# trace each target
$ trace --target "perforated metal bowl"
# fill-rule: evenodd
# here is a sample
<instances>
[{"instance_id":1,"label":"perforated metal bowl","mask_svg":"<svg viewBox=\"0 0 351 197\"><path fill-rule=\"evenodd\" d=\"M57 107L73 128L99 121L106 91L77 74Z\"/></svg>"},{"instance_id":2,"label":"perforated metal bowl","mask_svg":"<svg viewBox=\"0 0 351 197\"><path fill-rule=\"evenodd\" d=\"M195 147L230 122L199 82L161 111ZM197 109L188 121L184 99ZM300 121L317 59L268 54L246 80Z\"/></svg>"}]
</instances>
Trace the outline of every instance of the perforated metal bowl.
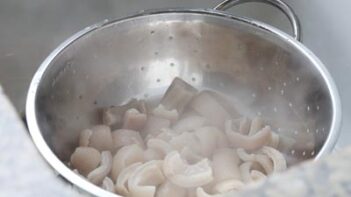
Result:
<instances>
[{"instance_id":1,"label":"perforated metal bowl","mask_svg":"<svg viewBox=\"0 0 351 197\"><path fill-rule=\"evenodd\" d=\"M175 77L179 77L200 89L211 89L224 94L248 116L261 116L270 122L276 131L295 140L295 145L286 150L282 150L288 157L291 164L307 159L318 158L332 150L339 133L341 110L338 92L330 75L319 59L296 39L300 38L298 21L295 15L287 5L278 0L261 1L275 6L284 11L293 25L294 38L266 24L250 19L236 17L220 11L236 4L246 2L242 0L236 1L227 0L212 10L189 10L179 9L146 11L130 17L112 21L106 21L82 30L60 45L42 64L33 79L28 93L26 113L30 132L37 147L49 163L63 176L73 183L92 194L100 196L113 195L80 178L62 162L67 160L74 147L80 130L97 123L98 119L96 111L100 106L118 105L133 97L156 99L162 94Z\"/></svg>"}]
</instances>

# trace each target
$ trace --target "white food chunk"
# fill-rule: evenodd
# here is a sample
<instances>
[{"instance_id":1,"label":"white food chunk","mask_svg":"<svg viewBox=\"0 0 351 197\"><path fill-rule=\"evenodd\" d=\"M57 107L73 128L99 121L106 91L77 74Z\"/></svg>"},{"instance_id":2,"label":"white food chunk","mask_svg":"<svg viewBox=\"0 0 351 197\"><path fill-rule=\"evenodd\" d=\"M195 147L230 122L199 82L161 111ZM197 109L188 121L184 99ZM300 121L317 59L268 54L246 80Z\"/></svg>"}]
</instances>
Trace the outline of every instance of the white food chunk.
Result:
<instances>
[{"instance_id":1,"label":"white food chunk","mask_svg":"<svg viewBox=\"0 0 351 197\"><path fill-rule=\"evenodd\" d=\"M90 137L90 141L89 146L95 148L100 151L108 151L112 150L113 146L111 131L109 127L105 125L98 125L91 128L92 132L91 136Z\"/></svg>"},{"instance_id":2,"label":"white food chunk","mask_svg":"<svg viewBox=\"0 0 351 197\"><path fill-rule=\"evenodd\" d=\"M179 117L177 110L175 109L169 110L165 108L161 103L160 105L159 105L154 109L152 113L154 116L170 120L172 122L174 122L178 120L178 115Z\"/></svg>"},{"instance_id":3,"label":"white food chunk","mask_svg":"<svg viewBox=\"0 0 351 197\"><path fill-rule=\"evenodd\" d=\"M177 136L173 137L173 139L171 139L169 143L173 146L173 148L179 151L182 151L184 147L188 147L189 148L197 154L202 154L201 148L199 140L195 135L194 133L186 132L183 133Z\"/></svg>"},{"instance_id":4,"label":"white food chunk","mask_svg":"<svg viewBox=\"0 0 351 197\"><path fill-rule=\"evenodd\" d=\"M157 160L161 160L165 157L163 155L154 149L149 149L149 148L145 150L144 153L144 160L146 161Z\"/></svg>"},{"instance_id":5,"label":"white food chunk","mask_svg":"<svg viewBox=\"0 0 351 197\"><path fill-rule=\"evenodd\" d=\"M100 185L105 177L110 173L112 165L112 157L111 152L107 151L103 151L101 154L101 161L100 166L91 172L87 175L87 179L91 182L97 185Z\"/></svg>"},{"instance_id":6,"label":"white food chunk","mask_svg":"<svg viewBox=\"0 0 351 197\"><path fill-rule=\"evenodd\" d=\"M139 132L133 130L123 129L119 129L114 131L113 130L112 134L114 149L117 150L122 147L128 145L132 144L136 144L140 146L141 147L145 147L143 139L141 137Z\"/></svg>"},{"instance_id":7,"label":"white food chunk","mask_svg":"<svg viewBox=\"0 0 351 197\"><path fill-rule=\"evenodd\" d=\"M90 142L90 138L93 132L93 131L89 129L87 129L83 130L80 134L79 139L79 146L83 147L87 147L88 146Z\"/></svg>"},{"instance_id":8,"label":"white food chunk","mask_svg":"<svg viewBox=\"0 0 351 197\"><path fill-rule=\"evenodd\" d=\"M79 173L85 176L93 170L99 165L101 158L100 152L93 148L89 147L77 147L71 156L70 162L73 168L77 169Z\"/></svg>"},{"instance_id":9,"label":"white food chunk","mask_svg":"<svg viewBox=\"0 0 351 197\"><path fill-rule=\"evenodd\" d=\"M214 182L221 182L225 180L236 179L236 180L240 180L241 179L239 167L240 162L241 162L239 158L236 153L236 151L230 148L223 148L221 149L217 149L214 153L212 162L214 174Z\"/></svg>"},{"instance_id":10,"label":"white food chunk","mask_svg":"<svg viewBox=\"0 0 351 197\"><path fill-rule=\"evenodd\" d=\"M242 189L245 185L242 181L235 179L230 179L218 183L214 186L213 191L215 193L226 193L232 191L238 191Z\"/></svg>"},{"instance_id":11,"label":"white food chunk","mask_svg":"<svg viewBox=\"0 0 351 197\"><path fill-rule=\"evenodd\" d=\"M148 116L145 126L141 132L142 137L144 137L144 138L149 135L153 137L154 137L160 134L164 128L169 128L171 124L170 120L154 116L150 115L151 116Z\"/></svg>"},{"instance_id":12,"label":"white food chunk","mask_svg":"<svg viewBox=\"0 0 351 197\"><path fill-rule=\"evenodd\" d=\"M193 100L190 105L193 110L194 110L202 116L205 117L210 124L219 128L223 128L224 122L226 120L230 118L230 115L221 104L219 104L217 100L207 91L202 91L204 92L199 93Z\"/></svg>"},{"instance_id":13,"label":"white food chunk","mask_svg":"<svg viewBox=\"0 0 351 197\"><path fill-rule=\"evenodd\" d=\"M263 121L260 117L256 117L252 120L249 132L249 136L256 134L257 132L263 128Z\"/></svg>"},{"instance_id":14,"label":"white food chunk","mask_svg":"<svg viewBox=\"0 0 351 197\"><path fill-rule=\"evenodd\" d=\"M173 81L167 90L165 94L161 100L161 104L167 109L176 109L178 113L182 113L185 107L191 100L197 92L197 90L193 87L181 79L177 77Z\"/></svg>"},{"instance_id":15,"label":"white food chunk","mask_svg":"<svg viewBox=\"0 0 351 197\"><path fill-rule=\"evenodd\" d=\"M102 120L103 124L107 125L115 129L116 128L120 128L123 122L123 117L126 111L131 108L136 108L138 105L138 101L135 99L131 99L127 104L119 106L113 106L106 108L102 109Z\"/></svg>"},{"instance_id":16,"label":"white food chunk","mask_svg":"<svg viewBox=\"0 0 351 197\"><path fill-rule=\"evenodd\" d=\"M139 131L143 128L147 120L147 118L146 114L140 113L137 109L131 108L126 111L123 118L123 124L122 128L125 129L127 129Z\"/></svg>"},{"instance_id":17,"label":"white food chunk","mask_svg":"<svg viewBox=\"0 0 351 197\"><path fill-rule=\"evenodd\" d=\"M119 194L125 196L129 196L129 192L128 181L130 177L138 167L142 165L141 161L136 163L132 164L122 170L117 178L115 187L115 191Z\"/></svg>"},{"instance_id":18,"label":"white food chunk","mask_svg":"<svg viewBox=\"0 0 351 197\"><path fill-rule=\"evenodd\" d=\"M271 138L271 130L269 126L267 126L262 129L253 135L251 136L246 136L232 130L231 125L232 125L231 120L227 120L225 126L225 132L228 137L228 139L233 147L238 148L243 148L247 150L254 150L259 148L269 143L269 141Z\"/></svg>"},{"instance_id":19,"label":"white food chunk","mask_svg":"<svg viewBox=\"0 0 351 197\"><path fill-rule=\"evenodd\" d=\"M176 151L175 151L168 154L165 159L163 166L163 170L166 176L172 183L182 187L188 188L197 187L210 183L213 179L213 175L212 168L208 159L204 159L190 166L185 160L181 158L180 154Z\"/></svg>"},{"instance_id":20,"label":"white food chunk","mask_svg":"<svg viewBox=\"0 0 351 197\"><path fill-rule=\"evenodd\" d=\"M220 131L216 128L212 127L204 127L196 129L194 133L197 138L199 142L199 147L201 151L201 154L207 157L211 156L213 151L216 149L218 140L217 136Z\"/></svg>"},{"instance_id":21,"label":"white food chunk","mask_svg":"<svg viewBox=\"0 0 351 197\"><path fill-rule=\"evenodd\" d=\"M147 145L148 149L152 149L156 151L161 157L163 159L166 155L168 153L174 150L172 146L166 142L160 139L153 138L153 139L148 140Z\"/></svg>"},{"instance_id":22,"label":"white food chunk","mask_svg":"<svg viewBox=\"0 0 351 197\"><path fill-rule=\"evenodd\" d=\"M260 150L260 151L265 154L269 157L270 157L273 162L273 172L279 172L285 170L287 167L286 161L283 154L281 153L277 150L271 147L265 146Z\"/></svg>"},{"instance_id":23,"label":"white food chunk","mask_svg":"<svg viewBox=\"0 0 351 197\"><path fill-rule=\"evenodd\" d=\"M128 180L128 184L130 195L130 196L137 197L154 197L154 196L156 192L156 187L161 184L166 180L162 171L162 167L163 161L155 160L153 160L145 163L138 167L137 168L132 174Z\"/></svg>"},{"instance_id":24,"label":"white food chunk","mask_svg":"<svg viewBox=\"0 0 351 197\"><path fill-rule=\"evenodd\" d=\"M101 187L106 190L113 193L115 192L114 189L114 184L112 180L108 177L105 177L102 183Z\"/></svg>"},{"instance_id":25,"label":"white food chunk","mask_svg":"<svg viewBox=\"0 0 351 197\"><path fill-rule=\"evenodd\" d=\"M176 122L173 126L173 130L178 133L186 132L194 130L197 128L204 126L206 124L206 120L204 117L198 116L190 116L183 118Z\"/></svg>"},{"instance_id":26,"label":"white food chunk","mask_svg":"<svg viewBox=\"0 0 351 197\"><path fill-rule=\"evenodd\" d=\"M113 180L117 180L116 179L121 171L126 167L134 163L141 162L145 161L144 160L144 157L143 152L144 152L142 148L136 144L131 144L133 145L128 145L123 147L117 152L113 158L113 162L111 176Z\"/></svg>"},{"instance_id":27,"label":"white food chunk","mask_svg":"<svg viewBox=\"0 0 351 197\"><path fill-rule=\"evenodd\" d=\"M156 194L156 197L187 197L187 190L184 188L178 186L169 181L167 181L160 185L159 187Z\"/></svg>"}]
</instances>

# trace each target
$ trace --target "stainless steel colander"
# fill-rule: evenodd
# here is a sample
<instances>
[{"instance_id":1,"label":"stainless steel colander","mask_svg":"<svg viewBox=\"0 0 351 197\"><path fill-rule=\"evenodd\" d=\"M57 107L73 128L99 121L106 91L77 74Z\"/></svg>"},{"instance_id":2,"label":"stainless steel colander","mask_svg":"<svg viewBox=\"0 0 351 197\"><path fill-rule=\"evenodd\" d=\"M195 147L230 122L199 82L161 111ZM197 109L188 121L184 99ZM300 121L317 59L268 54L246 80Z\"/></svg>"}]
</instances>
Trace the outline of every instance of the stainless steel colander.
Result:
<instances>
[{"instance_id":1,"label":"stainless steel colander","mask_svg":"<svg viewBox=\"0 0 351 197\"><path fill-rule=\"evenodd\" d=\"M341 117L341 110L338 92L330 75L319 59L298 41L300 37L298 20L289 6L279 0L262 0L258 1L273 5L283 11L288 17L293 27L294 37L288 35L269 25L250 19L235 17L221 11L230 7L251 0L228 0L218 5L214 10L188 9L175 9L144 11L134 16L112 21L105 21L80 31L60 45L42 64L32 80L28 95L26 113L30 132L40 152L55 169L68 180L94 195L103 196L112 195L79 177L60 161L66 161L76 144L79 131L99 122L96 110L103 106L119 105L134 97L157 100L176 76L181 78L199 89L211 89L224 94L240 109L245 116L261 116L273 125L276 131L294 142L290 149L282 150L288 157L290 165L311 158L318 158L332 150L338 135Z\"/></svg>"}]
</instances>

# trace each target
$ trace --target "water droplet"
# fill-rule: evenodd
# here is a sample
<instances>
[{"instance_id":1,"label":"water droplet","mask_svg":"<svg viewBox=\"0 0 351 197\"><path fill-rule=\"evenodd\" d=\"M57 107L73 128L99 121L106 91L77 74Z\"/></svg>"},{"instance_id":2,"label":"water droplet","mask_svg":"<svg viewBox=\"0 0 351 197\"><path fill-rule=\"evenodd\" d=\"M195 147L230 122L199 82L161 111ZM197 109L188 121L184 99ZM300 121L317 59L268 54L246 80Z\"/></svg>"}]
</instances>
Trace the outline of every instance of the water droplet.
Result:
<instances>
[{"instance_id":1,"label":"water droplet","mask_svg":"<svg viewBox=\"0 0 351 197\"><path fill-rule=\"evenodd\" d=\"M148 98L149 95L146 93L144 94L144 98Z\"/></svg>"},{"instance_id":2,"label":"water droplet","mask_svg":"<svg viewBox=\"0 0 351 197\"><path fill-rule=\"evenodd\" d=\"M158 52L154 52L155 55L158 55L160 53Z\"/></svg>"},{"instance_id":3,"label":"water droplet","mask_svg":"<svg viewBox=\"0 0 351 197\"><path fill-rule=\"evenodd\" d=\"M259 69L261 71L265 70L264 69L264 67L260 66Z\"/></svg>"},{"instance_id":4,"label":"water droplet","mask_svg":"<svg viewBox=\"0 0 351 197\"><path fill-rule=\"evenodd\" d=\"M284 95L284 90L283 89L280 91L281 95Z\"/></svg>"},{"instance_id":5,"label":"water droplet","mask_svg":"<svg viewBox=\"0 0 351 197\"><path fill-rule=\"evenodd\" d=\"M292 103L290 101L288 105L290 106L288 107L292 107Z\"/></svg>"},{"instance_id":6,"label":"water droplet","mask_svg":"<svg viewBox=\"0 0 351 197\"><path fill-rule=\"evenodd\" d=\"M319 133L319 129L317 127L316 132L317 133Z\"/></svg>"},{"instance_id":7,"label":"water droplet","mask_svg":"<svg viewBox=\"0 0 351 197\"><path fill-rule=\"evenodd\" d=\"M72 74L75 75L76 74L76 70L74 70L76 69L72 70Z\"/></svg>"},{"instance_id":8,"label":"water droplet","mask_svg":"<svg viewBox=\"0 0 351 197\"><path fill-rule=\"evenodd\" d=\"M98 103L95 99L94 104L95 105L99 104Z\"/></svg>"},{"instance_id":9,"label":"water droplet","mask_svg":"<svg viewBox=\"0 0 351 197\"><path fill-rule=\"evenodd\" d=\"M109 22L109 21L110 20L106 19L102 22L106 23Z\"/></svg>"},{"instance_id":10,"label":"water droplet","mask_svg":"<svg viewBox=\"0 0 351 197\"><path fill-rule=\"evenodd\" d=\"M262 113L261 112L257 112L258 117L259 116L262 116Z\"/></svg>"},{"instance_id":11,"label":"water droplet","mask_svg":"<svg viewBox=\"0 0 351 197\"><path fill-rule=\"evenodd\" d=\"M78 98L79 99L81 100L83 97L82 95L79 95Z\"/></svg>"},{"instance_id":12,"label":"water droplet","mask_svg":"<svg viewBox=\"0 0 351 197\"><path fill-rule=\"evenodd\" d=\"M306 131L308 134L310 131L310 129L308 127Z\"/></svg>"},{"instance_id":13,"label":"water droplet","mask_svg":"<svg viewBox=\"0 0 351 197\"><path fill-rule=\"evenodd\" d=\"M315 151L312 151L311 154L312 157L315 153Z\"/></svg>"},{"instance_id":14,"label":"water droplet","mask_svg":"<svg viewBox=\"0 0 351 197\"><path fill-rule=\"evenodd\" d=\"M300 81L300 78L298 77L296 77L296 81Z\"/></svg>"},{"instance_id":15,"label":"water droplet","mask_svg":"<svg viewBox=\"0 0 351 197\"><path fill-rule=\"evenodd\" d=\"M145 68L143 66L139 69L142 71L144 71Z\"/></svg>"},{"instance_id":16,"label":"water droplet","mask_svg":"<svg viewBox=\"0 0 351 197\"><path fill-rule=\"evenodd\" d=\"M89 79L89 75L86 75L85 78L88 79Z\"/></svg>"},{"instance_id":17,"label":"water droplet","mask_svg":"<svg viewBox=\"0 0 351 197\"><path fill-rule=\"evenodd\" d=\"M318 104L316 107L317 112L318 111L320 110L320 106Z\"/></svg>"},{"instance_id":18,"label":"water droplet","mask_svg":"<svg viewBox=\"0 0 351 197\"><path fill-rule=\"evenodd\" d=\"M192 81L195 82L196 80L196 78L194 77L192 77Z\"/></svg>"},{"instance_id":19,"label":"water droplet","mask_svg":"<svg viewBox=\"0 0 351 197\"><path fill-rule=\"evenodd\" d=\"M158 78L156 81L158 83L162 80Z\"/></svg>"},{"instance_id":20,"label":"water droplet","mask_svg":"<svg viewBox=\"0 0 351 197\"><path fill-rule=\"evenodd\" d=\"M171 67L174 67L175 64L172 62L170 64Z\"/></svg>"},{"instance_id":21,"label":"water droplet","mask_svg":"<svg viewBox=\"0 0 351 197\"><path fill-rule=\"evenodd\" d=\"M277 108L275 106L273 109L274 112L277 112Z\"/></svg>"},{"instance_id":22,"label":"water droplet","mask_svg":"<svg viewBox=\"0 0 351 197\"><path fill-rule=\"evenodd\" d=\"M287 86L287 83L285 82L284 81L283 86Z\"/></svg>"},{"instance_id":23,"label":"water droplet","mask_svg":"<svg viewBox=\"0 0 351 197\"><path fill-rule=\"evenodd\" d=\"M278 132L282 132L280 131L283 129L279 128L277 130Z\"/></svg>"},{"instance_id":24,"label":"water droplet","mask_svg":"<svg viewBox=\"0 0 351 197\"><path fill-rule=\"evenodd\" d=\"M325 130L324 126L322 129L323 133Z\"/></svg>"},{"instance_id":25,"label":"water droplet","mask_svg":"<svg viewBox=\"0 0 351 197\"><path fill-rule=\"evenodd\" d=\"M156 31L152 30L151 29L150 34L154 34L155 32Z\"/></svg>"},{"instance_id":26,"label":"water droplet","mask_svg":"<svg viewBox=\"0 0 351 197\"><path fill-rule=\"evenodd\" d=\"M291 154L294 155L295 154L295 150L291 150Z\"/></svg>"},{"instance_id":27,"label":"water droplet","mask_svg":"<svg viewBox=\"0 0 351 197\"><path fill-rule=\"evenodd\" d=\"M270 91L273 89L271 88L273 87L269 86L266 88Z\"/></svg>"},{"instance_id":28,"label":"water droplet","mask_svg":"<svg viewBox=\"0 0 351 197\"><path fill-rule=\"evenodd\" d=\"M254 93L252 93L252 97L255 98L256 98L256 94Z\"/></svg>"},{"instance_id":29,"label":"water droplet","mask_svg":"<svg viewBox=\"0 0 351 197\"><path fill-rule=\"evenodd\" d=\"M173 36L169 36L168 38L169 40L173 40Z\"/></svg>"},{"instance_id":30,"label":"water droplet","mask_svg":"<svg viewBox=\"0 0 351 197\"><path fill-rule=\"evenodd\" d=\"M302 156L305 156L306 154L306 152L304 150L302 153Z\"/></svg>"},{"instance_id":31,"label":"water droplet","mask_svg":"<svg viewBox=\"0 0 351 197\"><path fill-rule=\"evenodd\" d=\"M307 111L310 111L310 106L307 106Z\"/></svg>"}]
</instances>

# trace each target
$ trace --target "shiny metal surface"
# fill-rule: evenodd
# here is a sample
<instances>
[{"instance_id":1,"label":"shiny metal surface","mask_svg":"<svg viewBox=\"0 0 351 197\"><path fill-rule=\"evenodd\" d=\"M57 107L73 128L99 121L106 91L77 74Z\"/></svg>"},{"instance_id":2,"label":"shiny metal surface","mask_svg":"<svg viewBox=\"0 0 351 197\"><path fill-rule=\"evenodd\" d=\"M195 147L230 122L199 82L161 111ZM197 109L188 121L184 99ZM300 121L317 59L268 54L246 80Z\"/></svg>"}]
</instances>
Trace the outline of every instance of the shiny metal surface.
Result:
<instances>
[{"instance_id":1,"label":"shiny metal surface","mask_svg":"<svg viewBox=\"0 0 351 197\"><path fill-rule=\"evenodd\" d=\"M299 20L296 15L292 8L287 4L284 2L280 0L225 0L213 8L216 10L227 10L237 5L245 3L254 2L258 2L271 5L277 8L283 12L288 18L292 26L293 33L293 37L297 40L301 41L301 29L300 25Z\"/></svg>"},{"instance_id":2,"label":"shiny metal surface","mask_svg":"<svg viewBox=\"0 0 351 197\"><path fill-rule=\"evenodd\" d=\"M83 30L62 44L45 60L33 79L28 95L27 106L27 114L30 131L38 148L51 165L70 181L93 194L106 194L106 192L92 185L69 170L58 158L66 160L73 148L79 131L89 125L96 123L96 111L99 107L114 104L120 104L134 96L151 98L159 96L176 76L181 77L198 88L214 89L225 94L234 100L239 100L248 115L258 114L272 120L277 120L276 124L294 131L319 133L314 137L317 146L312 150L294 150L291 157L306 158L314 157L314 153L319 157L331 150L337 138L341 115L338 93L332 79L323 65L309 50L286 34L263 23L213 11L195 10L173 10L145 12L139 15L112 22L107 21ZM302 127L288 124L294 122L306 122Z\"/></svg>"}]
</instances>

